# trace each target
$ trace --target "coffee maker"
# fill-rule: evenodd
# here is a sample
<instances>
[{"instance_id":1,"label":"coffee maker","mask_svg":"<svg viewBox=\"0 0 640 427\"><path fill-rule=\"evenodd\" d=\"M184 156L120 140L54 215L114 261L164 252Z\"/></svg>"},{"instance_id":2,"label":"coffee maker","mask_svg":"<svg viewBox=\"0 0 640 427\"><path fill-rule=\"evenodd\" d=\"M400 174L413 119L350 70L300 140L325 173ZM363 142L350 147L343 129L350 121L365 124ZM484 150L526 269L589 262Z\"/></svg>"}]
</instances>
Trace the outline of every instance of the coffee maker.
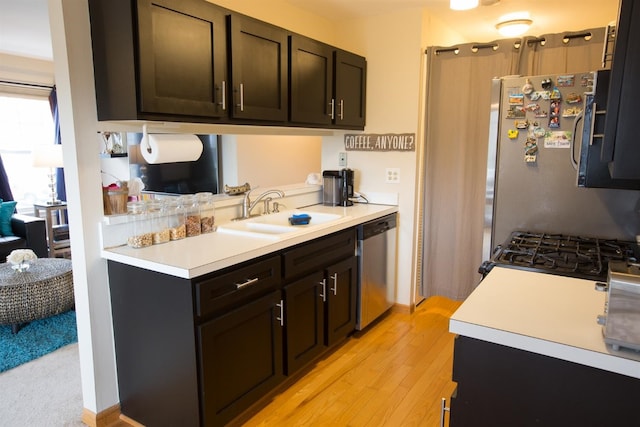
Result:
<instances>
[{"instance_id":1,"label":"coffee maker","mask_svg":"<svg viewBox=\"0 0 640 427\"><path fill-rule=\"evenodd\" d=\"M352 206L353 202L349 199L354 196L354 171L350 169L343 169L341 170L329 170L323 171L323 204L329 206Z\"/></svg>"}]
</instances>

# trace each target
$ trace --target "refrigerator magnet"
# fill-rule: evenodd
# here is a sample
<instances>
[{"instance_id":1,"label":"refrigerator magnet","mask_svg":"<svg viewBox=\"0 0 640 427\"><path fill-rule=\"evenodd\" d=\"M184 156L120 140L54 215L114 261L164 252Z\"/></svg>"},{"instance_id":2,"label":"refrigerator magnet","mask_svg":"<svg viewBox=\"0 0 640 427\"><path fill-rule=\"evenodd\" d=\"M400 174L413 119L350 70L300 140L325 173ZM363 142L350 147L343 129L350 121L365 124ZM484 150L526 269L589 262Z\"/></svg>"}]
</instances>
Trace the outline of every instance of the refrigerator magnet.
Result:
<instances>
[{"instance_id":1,"label":"refrigerator magnet","mask_svg":"<svg viewBox=\"0 0 640 427\"><path fill-rule=\"evenodd\" d=\"M521 106L524 105L524 95L521 93L511 93L513 94L509 94L509 105L517 105Z\"/></svg>"},{"instance_id":2,"label":"refrigerator magnet","mask_svg":"<svg viewBox=\"0 0 640 427\"><path fill-rule=\"evenodd\" d=\"M548 115L547 111L540 110L535 113L535 118L544 118L548 117Z\"/></svg>"},{"instance_id":3,"label":"refrigerator magnet","mask_svg":"<svg viewBox=\"0 0 640 427\"><path fill-rule=\"evenodd\" d=\"M506 116L507 119L512 119L525 118L526 116L526 112L522 106L518 106L514 105L510 106Z\"/></svg>"},{"instance_id":4,"label":"refrigerator magnet","mask_svg":"<svg viewBox=\"0 0 640 427\"><path fill-rule=\"evenodd\" d=\"M580 94L572 92L567 96L566 101L569 104L573 104L580 103L582 102L582 98Z\"/></svg>"},{"instance_id":5,"label":"refrigerator magnet","mask_svg":"<svg viewBox=\"0 0 640 427\"><path fill-rule=\"evenodd\" d=\"M553 116L555 117L550 117L549 122L549 128L558 128L560 127L559 118L558 116Z\"/></svg>"},{"instance_id":6,"label":"refrigerator magnet","mask_svg":"<svg viewBox=\"0 0 640 427\"><path fill-rule=\"evenodd\" d=\"M552 91L551 90L550 99L553 100L557 100L562 99L562 95L560 91L557 87L554 87Z\"/></svg>"},{"instance_id":7,"label":"refrigerator magnet","mask_svg":"<svg viewBox=\"0 0 640 427\"><path fill-rule=\"evenodd\" d=\"M518 129L527 129L529 126L529 121L525 119L526 120L516 120L514 123L515 127Z\"/></svg>"},{"instance_id":8,"label":"refrigerator magnet","mask_svg":"<svg viewBox=\"0 0 640 427\"><path fill-rule=\"evenodd\" d=\"M573 75L561 75L557 77L557 85L560 87L570 87L574 86L575 76Z\"/></svg>"},{"instance_id":9,"label":"refrigerator magnet","mask_svg":"<svg viewBox=\"0 0 640 427\"><path fill-rule=\"evenodd\" d=\"M526 95L530 95L534 90L534 88L530 80L526 78L526 82L522 88L522 92Z\"/></svg>"},{"instance_id":10,"label":"refrigerator magnet","mask_svg":"<svg viewBox=\"0 0 640 427\"><path fill-rule=\"evenodd\" d=\"M538 103L532 102L534 103L529 103L525 108L526 110L534 112L538 111L540 109L540 105Z\"/></svg>"},{"instance_id":11,"label":"refrigerator magnet","mask_svg":"<svg viewBox=\"0 0 640 427\"><path fill-rule=\"evenodd\" d=\"M541 92L537 91L533 92L532 92L529 97L531 101L536 101L540 99L541 99L542 95Z\"/></svg>"},{"instance_id":12,"label":"refrigerator magnet","mask_svg":"<svg viewBox=\"0 0 640 427\"><path fill-rule=\"evenodd\" d=\"M513 140L518 138L519 132L517 129L509 129L507 132L507 134L508 138Z\"/></svg>"},{"instance_id":13,"label":"refrigerator magnet","mask_svg":"<svg viewBox=\"0 0 640 427\"><path fill-rule=\"evenodd\" d=\"M572 108L568 108L563 111L562 117L567 118L571 117L575 117L579 115L582 111L582 109L577 107L570 107Z\"/></svg>"},{"instance_id":14,"label":"refrigerator magnet","mask_svg":"<svg viewBox=\"0 0 640 427\"><path fill-rule=\"evenodd\" d=\"M534 137L539 138L545 137L546 131L543 127L538 126L534 128L533 133Z\"/></svg>"},{"instance_id":15,"label":"refrigerator magnet","mask_svg":"<svg viewBox=\"0 0 640 427\"><path fill-rule=\"evenodd\" d=\"M547 90L551 88L553 84L552 80L549 78L545 78L541 81L541 85L543 89Z\"/></svg>"}]
</instances>

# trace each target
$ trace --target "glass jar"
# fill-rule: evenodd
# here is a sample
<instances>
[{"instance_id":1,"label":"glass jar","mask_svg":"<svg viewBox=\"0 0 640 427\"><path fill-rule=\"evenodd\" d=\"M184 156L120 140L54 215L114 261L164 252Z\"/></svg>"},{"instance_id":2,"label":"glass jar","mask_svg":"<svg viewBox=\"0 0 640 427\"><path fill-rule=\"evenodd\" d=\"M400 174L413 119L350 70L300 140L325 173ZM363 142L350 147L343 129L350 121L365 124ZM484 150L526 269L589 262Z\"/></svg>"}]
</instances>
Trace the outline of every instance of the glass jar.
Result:
<instances>
[{"instance_id":1,"label":"glass jar","mask_svg":"<svg viewBox=\"0 0 640 427\"><path fill-rule=\"evenodd\" d=\"M164 201L155 201L150 204L149 210L151 218L151 222L153 239L153 244L162 244L170 241L170 232L168 224L168 220L166 202Z\"/></svg>"},{"instance_id":2,"label":"glass jar","mask_svg":"<svg viewBox=\"0 0 640 427\"><path fill-rule=\"evenodd\" d=\"M195 195L185 195L183 199L185 211L185 216L186 236L189 237L196 236L201 234L201 222L200 209L198 199Z\"/></svg>"},{"instance_id":3,"label":"glass jar","mask_svg":"<svg viewBox=\"0 0 640 427\"><path fill-rule=\"evenodd\" d=\"M186 237L185 210L181 199L178 199L167 202L167 212L168 224L170 235L170 240L174 241L176 240L180 240Z\"/></svg>"},{"instance_id":4,"label":"glass jar","mask_svg":"<svg viewBox=\"0 0 640 427\"><path fill-rule=\"evenodd\" d=\"M200 208L201 224L201 233L205 234L206 233L214 232L216 230L215 225L215 208L213 200L213 194L209 192L204 192L202 193L197 193L198 200Z\"/></svg>"},{"instance_id":5,"label":"glass jar","mask_svg":"<svg viewBox=\"0 0 640 427\"><path fill-rule=\"evenodd\" d=\"M127 246L134 248L141 248L153 245L153 236L150 230L151 230L148 211L144 202L130 202L127 206L128 212L129 232L129 236L127 239Z\"/></svg>"}]
</instances>

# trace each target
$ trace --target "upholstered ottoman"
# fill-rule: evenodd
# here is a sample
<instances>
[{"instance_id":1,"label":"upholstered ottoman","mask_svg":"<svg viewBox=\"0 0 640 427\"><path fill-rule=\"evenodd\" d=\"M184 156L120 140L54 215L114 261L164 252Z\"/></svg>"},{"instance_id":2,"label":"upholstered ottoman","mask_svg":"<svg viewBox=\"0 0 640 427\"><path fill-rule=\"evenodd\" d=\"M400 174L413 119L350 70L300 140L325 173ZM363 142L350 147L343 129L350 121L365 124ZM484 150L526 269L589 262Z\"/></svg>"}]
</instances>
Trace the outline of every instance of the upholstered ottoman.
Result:
<instances>
[{"instance_id":1,"label":"upholstered ottoman","mask_svg":"<svg viewBox=\"0 0 640 427\"><path fill-rule=\"evenodd\" d=\"M15 334L19 329L21 324L62 313L73 308L74 302L72 267L72 262L66 259L48 258L40 258L30 262L29 270L21 272L15 271L9 263L0 264L0 324L11 324Z\"/></svg>"}]
</instances>

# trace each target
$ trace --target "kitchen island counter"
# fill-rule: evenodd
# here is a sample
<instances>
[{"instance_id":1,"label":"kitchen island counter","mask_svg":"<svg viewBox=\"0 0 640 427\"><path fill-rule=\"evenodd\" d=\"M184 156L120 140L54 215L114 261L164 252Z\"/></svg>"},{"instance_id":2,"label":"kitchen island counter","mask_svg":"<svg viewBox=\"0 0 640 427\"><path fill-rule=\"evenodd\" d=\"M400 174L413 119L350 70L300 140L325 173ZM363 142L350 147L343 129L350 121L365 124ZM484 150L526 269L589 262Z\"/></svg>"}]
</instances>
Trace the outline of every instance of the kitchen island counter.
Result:
<instances>
[{"instance_id":1,"label":"kitchen island counter","mask_svg":"<svg viewBox=\"0 0 640 427\"><path fill-rule=\"evenodd\" d=\"M234 265L342 230L356 226L360 224L398 211L398 206L366 204L356 204L349 207L339 207L316 205L298 209L311 215L315 212L342 215L340 219L325 224L321 224L290 233L280 235L276 238L261 238L216 232L143 248L131 248L126 245L102 250L102 258L125 264L182 278L190 279Z\"/></svg>"},{"instance_id":2,"label":"kitchen island counter","mask_svg":"<svg viewBox=\"0 0 640 427\"><path fill-rule=\"evenodd\" d=\"M543 355L640 379L640 352L624 349L616 351L604 343L601 326L596 323L596 317L604 312L605 292L594 291L594 281L578 279L508 268L495 267L486 277L451 318L449 331L463 336Z\"/></svg>"}]
</instances>

